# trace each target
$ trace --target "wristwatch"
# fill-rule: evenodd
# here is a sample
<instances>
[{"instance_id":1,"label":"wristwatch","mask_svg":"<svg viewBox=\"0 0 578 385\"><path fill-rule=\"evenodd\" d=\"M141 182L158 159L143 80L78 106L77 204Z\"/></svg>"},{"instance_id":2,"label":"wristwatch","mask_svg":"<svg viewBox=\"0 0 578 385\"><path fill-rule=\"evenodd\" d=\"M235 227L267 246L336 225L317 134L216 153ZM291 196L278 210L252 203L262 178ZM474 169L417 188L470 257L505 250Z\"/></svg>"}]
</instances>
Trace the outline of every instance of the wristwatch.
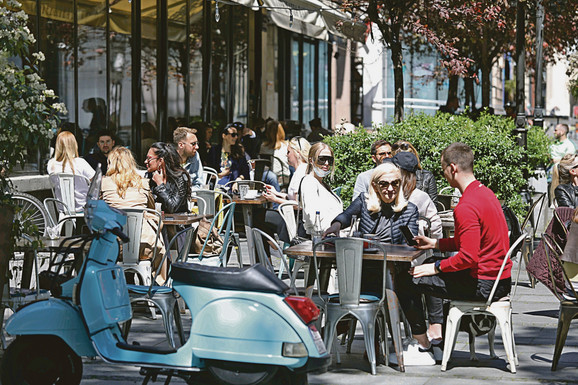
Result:
<instances>
[{"instance_id":1,"label":"wristwatch","mask_svg":"<svg viewBox=\"0 0 578 385\"><path fill-rule=\"evenodd\" d=\"M442 272L441 267L440 269L441 260L437 260L436 262L435 260L434 267L437 274L438 274Z\"/></svg>"}]
</instances>

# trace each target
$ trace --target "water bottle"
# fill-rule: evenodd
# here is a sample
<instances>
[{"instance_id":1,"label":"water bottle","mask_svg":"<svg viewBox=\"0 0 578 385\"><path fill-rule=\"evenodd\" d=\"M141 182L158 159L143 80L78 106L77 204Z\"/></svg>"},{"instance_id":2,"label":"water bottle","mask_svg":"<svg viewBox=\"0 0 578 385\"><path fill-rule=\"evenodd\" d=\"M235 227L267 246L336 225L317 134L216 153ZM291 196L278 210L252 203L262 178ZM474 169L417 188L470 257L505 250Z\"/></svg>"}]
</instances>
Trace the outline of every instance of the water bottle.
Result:
<instances>
[{"instance_id":1,"label":"water bottle","mask_svg":"<svg viewBox=\"0 0 578 385\"><path fill-rule=\"evenodd\" d=\"M322 229L320 216L320 212L316 210L314 226L312 234L312 244L314 245L320 241L322 240L323 229Z\"/></svg>"},{"instance_id":2,"label":"water bottle","mask_svg":"<svg viewBox=\"0 0 578 385\"><path fill-rule=\"evenodd\" d=\"M353 215L352 218L350 229L348 236L351 237L360 237L361 234L360 233L358 230L357 225L357 215Z\"/></svg>"}]
</instances>

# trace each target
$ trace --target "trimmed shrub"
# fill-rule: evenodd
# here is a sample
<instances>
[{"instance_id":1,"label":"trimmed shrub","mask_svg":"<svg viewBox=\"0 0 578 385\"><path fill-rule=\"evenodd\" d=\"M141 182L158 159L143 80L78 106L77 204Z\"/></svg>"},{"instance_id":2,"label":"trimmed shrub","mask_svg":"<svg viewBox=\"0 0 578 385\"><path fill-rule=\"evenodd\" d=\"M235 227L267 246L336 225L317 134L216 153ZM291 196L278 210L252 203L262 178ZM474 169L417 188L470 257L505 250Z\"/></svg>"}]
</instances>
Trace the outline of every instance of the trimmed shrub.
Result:
<instances>
[{"instance_id":1,"label":"trimmed shrub","mask_svg":"<svg viewBox=\"0 0 578 385\"><path fill-rule=\"evenodd\" d=\"M445 114L429 115L418 114L408 116L404 121L391 125L376 125L372 134L362 129L348 135L328 137L323 140L334 149L336 160L336 168L333 185L343 187L341 194L345 207L350 203L357 174L373 167L370 155L370 146L376 139L385 139L392 143L402 139L410 142L418 151L422 168L434 172L439 190L448 185L443 176L440 164L441 151L453 142L461 141L471 146L475 154L474 173L479 180L494 191L496 195L519 214L523 214L523 203L519 193L527 184L524 174L525 170L533 170L536 164L544 161L543 150L545 137L535 130L531 130L528 141L535 148L541 149L539 153L529 157L532 162L524 162L524 150L516 144L512 131L516 127L512 119L483 113L476 122L466 116ZM545 146L547 154L547 141Z\"/></svg>"}]
</instances>

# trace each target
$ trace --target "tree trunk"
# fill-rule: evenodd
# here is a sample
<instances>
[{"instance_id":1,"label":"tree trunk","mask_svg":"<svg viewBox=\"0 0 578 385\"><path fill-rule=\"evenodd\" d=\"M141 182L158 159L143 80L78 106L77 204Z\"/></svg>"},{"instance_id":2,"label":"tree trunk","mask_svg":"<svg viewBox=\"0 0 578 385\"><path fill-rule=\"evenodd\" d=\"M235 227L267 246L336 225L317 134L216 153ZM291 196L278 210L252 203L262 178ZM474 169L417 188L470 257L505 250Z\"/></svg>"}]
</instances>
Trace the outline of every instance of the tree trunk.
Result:
<instances>
[{"instance_id":1,"label":"tree trunk","mask_svg":"<svg viewBox=\"0 0 578 385\"><path fill-rule=\"evenodd\" d=\"M403 60L402 45L398 38L391 46L391 57L393 66L394 76L394 122L402 122L404 115L404 90L403 67Z\"/></svg>"},{"instance_id":2,"label":"tree trunk","mask_svg":"<svg viewBox=\"0 0 578 385\"><path fill-rule=\"evenodd\" d=\"M481 60L482 86L482 99L481 101L482 107L489 107L490 105L491 74L489 73L491 72L489 56L488 51L488 46L487 39L482 38ZM487 36L486 31L484 31L484 36Z\"/></svg>"},{"instance_id":3,"label":"tree trunk","mask_svg":"<svg viewBox=\"0 0 578 385\"><path fill-rule=\"evenodd\" d=\"M459 76L457 75L450 75L449 82L448 93L446 103L447 106L452 99L452 98L457 97L458 93Z\"/></svg>"},{"instance_id":4,"label":"tree trunk","mask_svg":"<svg viewBox=\"0 0 578 385\"><path fill-rule=\"evenodd\" d=\"M466 77L464 80L464 85L466 97L465 106L470 106L472 110L475 109L476 101L475 102L474 85L474 81L472 77Z\"/></svg>"}]
</instances>

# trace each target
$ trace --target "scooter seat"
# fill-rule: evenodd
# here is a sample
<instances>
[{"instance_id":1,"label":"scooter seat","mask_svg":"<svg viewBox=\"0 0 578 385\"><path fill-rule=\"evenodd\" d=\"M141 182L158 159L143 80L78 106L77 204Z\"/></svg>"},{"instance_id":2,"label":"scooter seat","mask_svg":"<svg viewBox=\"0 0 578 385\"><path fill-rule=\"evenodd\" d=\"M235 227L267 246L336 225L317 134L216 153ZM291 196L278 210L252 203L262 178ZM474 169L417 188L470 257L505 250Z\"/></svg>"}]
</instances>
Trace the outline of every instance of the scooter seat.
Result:
<instances>
[{"instance_id":1,"label":"scooter seat","mask_svg":"<svg viewBox=\"0 0 578 385\"><path fill-rule=\"evenodd\" d=\"M220 267L203 266L199 264L178 262L172 265L170 274L174 281L182 282L186 284L197 286L225 290L264 292L268 293L283 294L290 289L285 283L278 279L276 275L272 273L259 263L246 268Z\"/></svg>"}]
</instances>

